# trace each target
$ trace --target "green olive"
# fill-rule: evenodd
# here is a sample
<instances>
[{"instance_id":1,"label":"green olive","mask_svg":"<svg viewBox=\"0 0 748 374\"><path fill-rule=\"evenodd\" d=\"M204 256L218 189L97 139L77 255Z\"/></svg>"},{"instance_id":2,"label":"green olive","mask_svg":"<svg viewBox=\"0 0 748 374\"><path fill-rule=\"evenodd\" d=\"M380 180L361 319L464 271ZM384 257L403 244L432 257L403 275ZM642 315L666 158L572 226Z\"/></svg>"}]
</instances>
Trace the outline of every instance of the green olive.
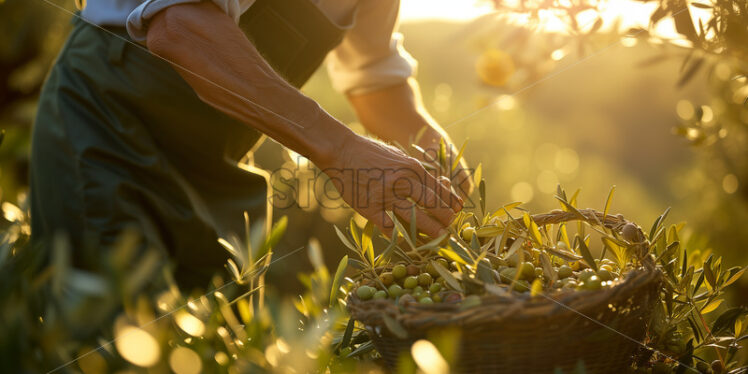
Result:
<instances>
[{"instance_id":1,"label":"green olive","mask_svg":"<svg viewBox=\"0 0 748 374\"><path fill-rule=\"evenodd\" d=\"M613 280L613 277L610 271L601 268L601 269L598 270L597 275L602 281L609 281Z\"/></svg>"},{"instance_id":2,"label":"green olive","mask_svg":"<svg viewBox=\"0 0 748 374\"><path fill-rule=\"evenodd\" d=\"M445 269L448 269L449 267L449 263L446 259L442 258L439 258L435 261Z\"/></svg>"},{"instance_id":3,"label":"green olive","mask_svg":"<svg viewBox=\"0 0 748 374\"><path fill-rule=\"evenodd\" d=\"M470 243L475 233L475 229L472 227L466 227L462 232L462 238L466 241Z\"/></svg>"},{"instance_id":4,"label":"green olive","mask_svg":"<svg viewBox=\"0 0 748 374\"><path fill-rule=\"evenodd\" d=\"M430 285L429 290L430 293L434 294L440 291L442 287L440 283L434 283Z\"/></svg>"},{"instance_id":5,"label":"green olive","mask_svg":"<svg viewBox=\"0 0 748 374\"><path fill-rule=\"evenodd\" d=\"M527 281L523 280L517 280L519 281L515 282L512 288L514 291L521 292L526 292L530 290L530 285Z\"/></svg>"},{"instance_id":6,"label":"green olive","mask_svg":"<svg viewBox=\"0 0 748 374\"><path fill-rule=\"evenodd\" d=\"M581 288L588 290L598 290L602 287L602 283L601 279L597 276L596 275L592 275L586 280L582 283Z\"/></svg>"},{"instance_id":7,"label":"green olive","mask_svg":"<svg viewBox=\"0 0 748 374\"><path fill-rule=\"evenodd\" d=\"M374 299L386 299L387 297L387 292L383 290L379 290L375 292L373 296Z\"/></svg>"},{"instance_id":8,"label":"green olive","mask_svg":"<svg viewBox=\"0 0 748 374\"><path fill-rule=\"evenodd\" d=\"M426 296L419 299L419 303L424 304L433 304L434 302L432 298L427 296Z\"/></svg>"},{"instance_id":9,"label":"green olive","mask_svg":"<svg viewBox=\"0 0 748 374\"><path fill-rule=\"evenodd\" d=\"M563 265L558 268L558 277L561 279L567 278L572 276L573 272L571 268L567 265Z\"/></svg>"},{"instance_id":10,"label":"green olive","mask_svg":"<svg viewBox=\"0 0 748 374\"><path fill-rule=\"evenodd\" d=\"M517 268L504 268L500 273L500 278L502 283L508 284L512 282L516 276L517 272Z\"/></svg>"},{"instance_id":11,"label":"green olive","mask_svg":"<svg viewBox=\"0 0 748 374\"><path fill-rule=\"evenodd\" d=\"M578 273L577 277L580 281L584 282L585 281L591 277L596 275L596 273L591 269L584 269L584 270Z\"/></svg>"},{"instance_id":12,"label":"green olive","mask_svg":"<svg viewBox=\"0 0 748 374\"><path fill-rule=\"evenodd\" d=\"M407 275L412 275L414 276L419 274L420 273L420 269L417 265L413 264L410 264L406 266Z\"/></svg>"},{"instance_id":13,"label":"green olive","mask_svg":"<svg viewBox=\"0 0 748 374\"><path fill-rule=\"evenodd\" d=\"M417 278L419 285L424 286L422 287L427 287L431 284L433 279L431 275L428 273L420 273Z\"/></svg>"},{"instance_id":14,"label":"green olive","mask_svg":"<svg viewBox=\"0 0 748 374\"><path fill-rule=\"evenodd\" d=\"M399 297L403 294L403 290L401 286L396 284L394 284L390 286L388 290L390 297L395 298Z\"/></svg>"},{"instance_id":15,"label":"green olive","mask_svg":"<svg viewBox=\"0 0 748 374\"><path fill-rule=\"evenodd\" d=\"M405 277L407 274L407 270L406 266L402 264L398 264L393 267L392 272L393 276L397 279L401 279Z\"/></svg>"},{"instance_id":16,"label":"green olive","mask_svg":"<svg viewBox=\"0 0 748 374\"><path fill-rule=\"evenodd\" d=\"M532 263L528 262L523 262L519 267L520 278L526 280L531 280L535 278L535 268Z\"/></svg>"},{"instance_id":17,"label":"green olive","mask_svg":"<svg viewBox=\"0 0 748 374\"><path fill-rule=\"evenodd\" d=\"M424 269L425 272L433 277L437 277L439 274L435 267L434 266L431 262L427 264Z\"/></svg>"},{"instance_id":18,"label":"green olive","mask_svg":"<svg viewBox=\"0 0 748 374\"><path fill-rule=\"evenodd\" d=\"M433 301L437 303L442 302L442 296L439 294L435 294L431 296L432 300Z\"/></svg>"},{"instance_id":19,"label":"green olive","mask_svg":"<svg viewBox=\"0 0 748 374\"><path fill-rule=\"evenodd\" d=\"M404 280L403 284L404 288L408 289L412 289L418 285L418 281L416 277L414 276L409 276Z\"/></svg>"},{"instance_id":20,"label":"green olive","mask_svg":"<svg viewBox=\"0 0 748 374\"><path fill-rule=\"evenodd\" d=\"M535 270L535 276L538 277L542 276L544 273L543 268L541 267L536 267Z\"/></svg>"},{"instance_id":21,"label":"green olive","mask_svg":"<svg viewBox=\"0 0 748 374\"><path fill-rule=\"evenodd\" d=\"M380 279L384 285L388 287L394 283L394 277L392 273L390 272L384 272L380 275Z\"/></svg>"},{"instance_id":22,"label":"green olive","mask_svg":"<svg viewBox=\"0 0 748 374\"><path fill-rule=\"evenodd\" d=\"M367 300L371 299L376 291L373 287L367 286L359 286L356 292L358 297L362 300Z\"/></svg>"}]
</instances>

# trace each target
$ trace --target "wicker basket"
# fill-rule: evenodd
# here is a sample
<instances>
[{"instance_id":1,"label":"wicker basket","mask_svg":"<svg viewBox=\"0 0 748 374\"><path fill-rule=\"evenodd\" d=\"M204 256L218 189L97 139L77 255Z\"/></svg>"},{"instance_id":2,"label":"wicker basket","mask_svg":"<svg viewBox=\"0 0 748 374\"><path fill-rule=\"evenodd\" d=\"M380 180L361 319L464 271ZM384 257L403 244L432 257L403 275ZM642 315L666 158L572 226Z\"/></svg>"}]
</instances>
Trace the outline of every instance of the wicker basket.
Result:
<instances>
[{"instance_id":1,"label":"wicker basket","mask_svg":"<svg viewBox=\"0 0 748 374\"><path fill-rule=\"evenodd\" d=\"M366 327L386 367L394 370L401 354L409 350L413 342L440 330L457 328L461 332L457 350L457 372L470 373L553 373L557 368L568 374L583 364L586 373L626 373L645 334L650 313L657 300L660 276L649 256L642 256L644 260L641 267L628 273L625 278L612 286L596 291L581 291L567 290L551 293L546 297L530 297L526 294L503 297L492 295L483 297L481 305L462 310L459 304L441 304L425 305L414 303L401 307L389 300L376 300L362 301L354 296L349 297L348 307L353 317ZM628 222L621 215L607 216L593 210L580 210L589 223L601 222L607 227L619 232ZM549 213L532 216L539 226L581 219L578 214L561 211L553 211ZM386 327L384 315L388 315L400 323L408 332L407 339L398 338ZM645 252L646 246L643 235L637 225L639 244Z\"/></svg>"}]
</instances>

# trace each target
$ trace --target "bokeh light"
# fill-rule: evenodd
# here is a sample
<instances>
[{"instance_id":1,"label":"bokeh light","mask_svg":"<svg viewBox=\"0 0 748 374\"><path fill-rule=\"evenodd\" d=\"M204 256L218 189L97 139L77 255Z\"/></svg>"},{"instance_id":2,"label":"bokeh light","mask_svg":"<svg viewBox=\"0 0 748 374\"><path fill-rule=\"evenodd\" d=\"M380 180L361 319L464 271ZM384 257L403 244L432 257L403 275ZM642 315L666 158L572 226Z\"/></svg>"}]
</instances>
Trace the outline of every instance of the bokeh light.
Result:
<instances>
[{"instance_id":1,"label":"bokeh light","mask_svg":"<svg viewBox=\"0 0 748 374\"><path fill-rule=\"evenodd\" d=\"M172 351L169 357L169 367L177 374L196 374L202 372L202 363L201 359L197 353L190 349L185 347L179 346Z\"/></svg>"},{"instance_id":2,"label":"bokeh light","mask_svg":"<svg viewBox=\"0 0 748 374\"><path fill-rule=\"evenodd\" d=\"M724 191L729 194L733 194L734 193L738 190L739 184L737 177L733 174L729 174L725 175L722 181L722 186Z\"/></svg>"},{"instance_id":3,"label":"bokeh light","mask_svg":"<svg viewBox=\"0 0 748 374\"><path fill-rule=\"evenodd\" d=\"M129 325L125 325L117 329L116 335L115 346L120 355L126 360L137 366L146 367L151 367L158 363L161 354L161 350L159 345L155 338L143 329Z\"/></svg>"},{"instance_id":4,"label":"bokeh light","mask_svg":"<svg viewBox=\"0 0 748 374\"><path fill-rule=\"evenodd\" d=\"M424 374L445 374L449 373L449 366L436 347L429 341L422 339L414 343L411 348L411 354L419 368Z\"/></svg>"},{"instance_id":5,"label":"bokeh light","mask_svg":"<svg viewBox=\"0 0 748 374\"><path fill-rule=\"evenodd\" d=\"M516 201L520 201L526 203L532 200L534 195L534 191L532 185L526 182L518 182L512 186L510 194L511 196L511 200Z\"/></svg>"},{"instance_id":6,"label":"bokeh light","mask_svg":"<svg viewBox=\"0 0 748 374\"><path fill-rule=\"evenodd\" d=\"M198 337L203 335L205 331L205 327L203 322L199 319L186 311L182 310L177 313L175 317L175 320L178 326L185 332L193 336Z\"/></svg>"}]
</instances>

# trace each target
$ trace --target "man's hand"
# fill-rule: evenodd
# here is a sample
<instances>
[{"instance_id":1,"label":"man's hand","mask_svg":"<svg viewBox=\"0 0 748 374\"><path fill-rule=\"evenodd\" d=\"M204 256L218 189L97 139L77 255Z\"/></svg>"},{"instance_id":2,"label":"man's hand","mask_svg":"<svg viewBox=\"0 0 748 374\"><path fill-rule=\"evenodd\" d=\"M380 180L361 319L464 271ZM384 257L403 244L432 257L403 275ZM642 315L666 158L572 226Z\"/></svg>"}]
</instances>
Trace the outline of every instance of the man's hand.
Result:
<instances>
[{"instance_id":1,"label":"man's hand","mask_svg":"<svg viewBox=\"0 0 748 374\"><path fill-rule=\"evenodd\" d=\"M364 127L373 134L388 142L395 142L404 147L410 147L411 143L416 140L415 136L425 128L423 135L418 141L418 145L427 152L423 155L416 155L424 162L433 163L437 155L441 137L447 145L447 160L452 165L457 155L457 150L446 134L427 112L423 106L418 86L414 79L402 84L360 94L349 94L348 97ZM473 191L473 182L466 163L463 158L452 175L444 175L450 178L453 186L462 197L466 197Z\"/></svg>"},{"instance_id":2,"label":"man's hand","mask_svg":"<svg viewBox=\"0 0 748 374\"><path fill-rule=\"evenodd\" d=\"M416 206L416 224L419 230L435 238L445 233L444 227L448 226L458 211L462 210L463 200L450 191L449 184L440 181L423 167L419 161L406 155L398 149L376 141L354 135L341 150L338 157L329 165L318 165L329 177L346 202L363 216L378 226L385 234L390 235L394 224L384 211L393 211L401 220L410 223L412 207Z\"/></svg>"}]
</instances>

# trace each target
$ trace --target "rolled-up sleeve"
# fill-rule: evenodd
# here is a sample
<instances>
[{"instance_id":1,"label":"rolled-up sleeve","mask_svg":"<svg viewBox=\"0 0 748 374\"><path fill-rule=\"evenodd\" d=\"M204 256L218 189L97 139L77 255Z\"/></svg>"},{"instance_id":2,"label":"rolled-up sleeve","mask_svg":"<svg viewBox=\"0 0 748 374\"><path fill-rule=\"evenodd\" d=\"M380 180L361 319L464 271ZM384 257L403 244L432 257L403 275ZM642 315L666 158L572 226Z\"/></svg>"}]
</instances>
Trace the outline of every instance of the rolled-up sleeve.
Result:
<instances>
[{"instance_id":1,"label":"rolled-up sleeve","mask_svg":"<svg viewBox=\"0 0 748 374\"><path fill-rule=\"evenodd\" d=\"M399 0L360 0L355 17L355 22L351 29L347 32L342 42L328 55L327 68L334 88L339 91L350 94L354 94L367 92L404 82L415 73L416 61L402 48L402 36L395 32L398 24Z\"/></svg>"},{"instance_id":2,"label":"rolled-up sleeve","mask_svg":"<svg viewBox=\"0 0 748 374\"><path fill-rule=\"evenodd\" d=\"M180 4L200 2L202 0L146 0L129 14L127 21L127 30L133 40L140 42L145 41L147 34L148 22L154 15L168 7ZM245 11L247 6L246 1L236 0L210 0L237 22L242 13Z\"/></svg>"}]
</instances>

